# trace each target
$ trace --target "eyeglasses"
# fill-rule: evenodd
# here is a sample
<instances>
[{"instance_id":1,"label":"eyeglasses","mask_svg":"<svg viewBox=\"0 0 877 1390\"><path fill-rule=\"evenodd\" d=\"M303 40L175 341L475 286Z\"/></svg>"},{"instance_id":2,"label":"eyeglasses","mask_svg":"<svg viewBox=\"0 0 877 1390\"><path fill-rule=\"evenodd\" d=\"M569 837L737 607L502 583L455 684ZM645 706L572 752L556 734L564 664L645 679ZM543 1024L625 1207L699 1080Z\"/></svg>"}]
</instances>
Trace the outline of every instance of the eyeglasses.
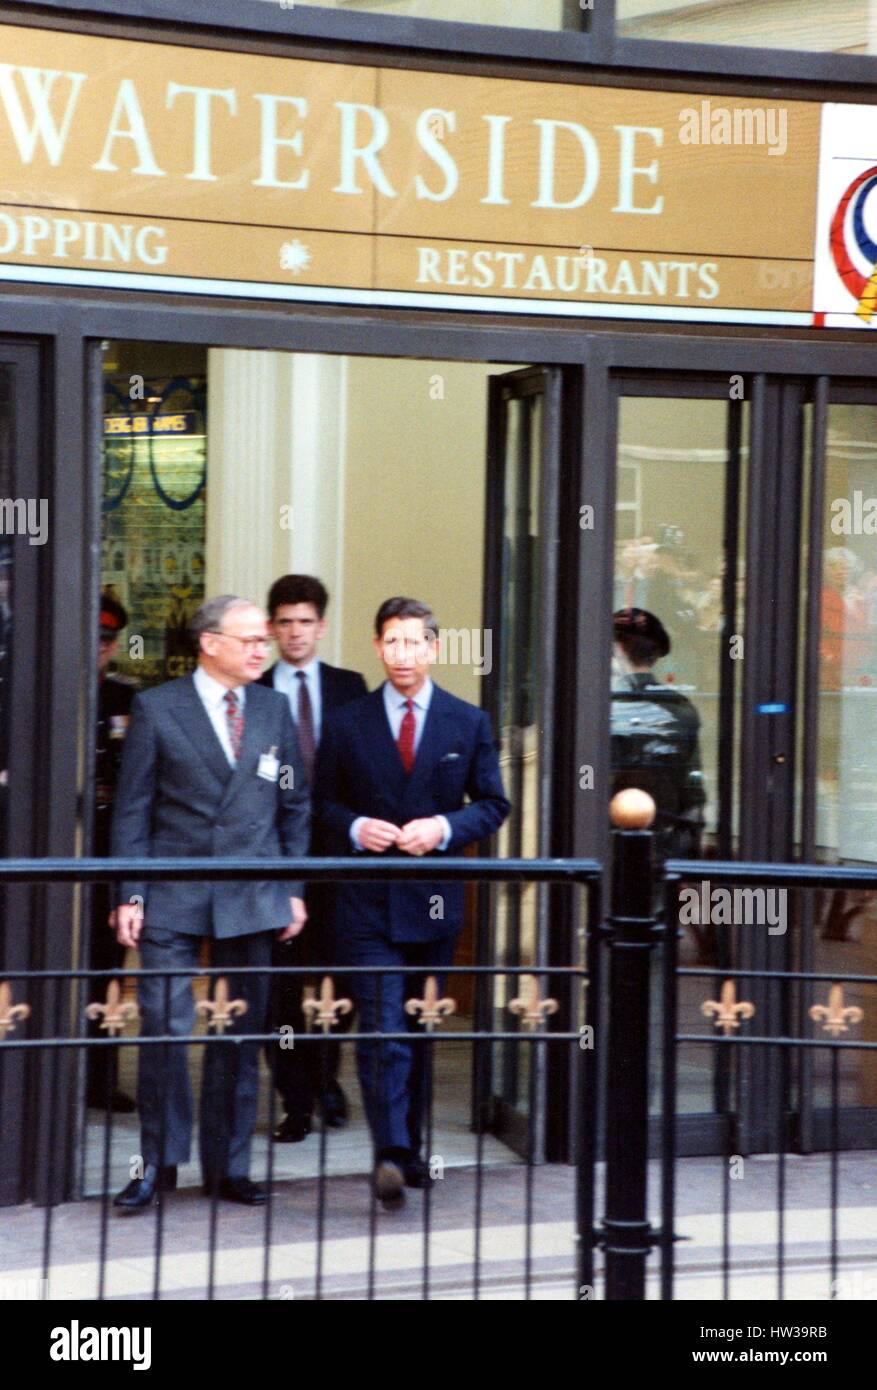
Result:
<instances>
[{"instance_id":1,"label":"eyeglasses","mask_svg":"<svg viewBox=\"0 0 877 1390\"><path fill-rule=\"evenodd\" d=\"M249 650L254 651L261 649L267 649L269 645L269 639L266 637L251 637L247 638L241 637L215 629L209 629L213 634L236 641Z\"/></svg>"}]
</instances>

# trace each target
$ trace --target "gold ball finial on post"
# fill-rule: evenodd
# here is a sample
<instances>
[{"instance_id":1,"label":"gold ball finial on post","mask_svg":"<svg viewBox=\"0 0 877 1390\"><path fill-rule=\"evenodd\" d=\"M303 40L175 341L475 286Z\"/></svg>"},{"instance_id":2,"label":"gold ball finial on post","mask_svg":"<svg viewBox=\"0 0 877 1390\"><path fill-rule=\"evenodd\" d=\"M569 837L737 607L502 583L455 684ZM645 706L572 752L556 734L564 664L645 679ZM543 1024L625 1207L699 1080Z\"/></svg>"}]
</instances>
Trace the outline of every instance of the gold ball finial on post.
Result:
<instances>
[{"instance_id":1,"label":"gold ball finial on post","mask_svg":"<svg viewBox=\"0 0 877 1390\"><path fill-rule=\"evenodd\" d=\"M610 806L610 816L612 824L616 829L633 830L643 830L652 825L656 814L656 805L653 799L647 792L634 788L619 791L612 799Z\"/></svg>"}]
</instances>

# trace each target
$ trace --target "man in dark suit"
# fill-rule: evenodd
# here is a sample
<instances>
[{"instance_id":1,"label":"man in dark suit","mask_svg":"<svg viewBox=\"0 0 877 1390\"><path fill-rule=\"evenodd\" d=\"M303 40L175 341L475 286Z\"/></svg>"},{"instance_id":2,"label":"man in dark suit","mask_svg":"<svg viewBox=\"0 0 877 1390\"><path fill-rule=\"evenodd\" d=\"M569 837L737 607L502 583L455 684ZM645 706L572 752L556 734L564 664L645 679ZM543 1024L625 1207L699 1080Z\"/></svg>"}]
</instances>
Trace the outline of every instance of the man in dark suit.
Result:
<instances>
[{"instance_id":1,"label":"man in dark suit","mask_svg":"<svg viewBox=\"0 0 877 1390\"><path fill-rule=\"evenodd\" d=\"M95 794L92 827L92 853L97 857L109 856L112 811L132 702L137 691L133 681L108 672L118 647L121 633L128 623L128 612L110 593L101 593L99 627L97 724L95 743ZM135 1102L118 1088L118 1051L114 1048L90 1048L87 1059L87 1103L89 1107L108 1108L118 1113L132 1113L136 1108ZM107 918L113 906L110 884L94 884L91 893L88 965L94 970L122 969L125 952L107 929ZM89 1002L103 1003L110 981L104 977L89 981ZM89 1036L102 1037L98 1018L88 1024Z\"/></svg>"},{"instance_id":2,"label":"man in dark suit","mask_svg":"<svg viewBox=\"0 0 877 1390\"><path fill-rule=\"evenodd\" d=\"M256 683L263 670L268 637L264 613L247 600L225 595L202 604L191 625L199 652L196 672L138 695L133 704L113 818L112 851L115 857L268 857L305 855L309 839L309 794L297 739L286 699ZM273 934L291 938L301 931L306 915L300 883L250 882L125 883L114 917L120 945L139 948L143 969L198 968L202 937L211 938L211 965L229 968L228 995L245 1001L247 1009L226 1031L265 1032L268 975L233 975L237 966L270 966ZM201 1095L200 1150L205 1190L247 1205L265 1202L266 1192L249 1180L250 1143L257 1116L259 1045L206 1044ZM175 1186L177 1164L188 1161L193 1112L186 1046L142 1048L139 1066L138 1103L141 1115L143 1168L114 1201L123 1210L138 1211L154 1201L158 1189ZM195 1019L190 976L154 977L139 979L142 1036L189 1036Z\"/></svg>"},{"instance_id":3,"label":"man in dark suit","mask_svg":"<svg viewBox=\"0 0 877 1390\"><path fill-rule=\"evenodd\" d=\"M318 658L318 647L328 628L325 615L330 595L320 580L312 576L291 574L278 578L268 594L269 629L277 644L278 660L261 678L262 683L287 696L310 784L323 722L328 713L368 693L365 681L359 673L327 664ZM347 1120L347 1100L337 1079L341 1045L336 1041L288 1047L276 1043L267 1045L268 1060L286 1112L273 1136L279 1142L301 1142L311 1132L314 1104L318 1102L328 1127L343 1127ZM298 939L273 943L274 965L326 966L331 958L325 929L327 893L321 885L307 888L308 931ZM292 1040L307 1024L301 1009L306 977L276 975L270 1013L273 1031L292 1026ZM341 1028L350 1028L351 1014L342 1017ZM319 853L318 843L312 841L312 852Z\"/></svg>"},{"instance_id":4,"label":"man in dark suit","mask_svg":"<svg viewBox=\"0 0 877 1390\"><path fill-rule=\"evenodd\" d=\"M322 854L454 854L495 832L509 813L488 717L484 712L437 687L429 677L437 655L438 627L429 607L415 600L396 596L382 604L376 616L374 646L388 678L378 690L344 707L325 721L315 776L315 811ZM405 1000L421 994L430 973L439 979L450 964L463 918L464 885L439 882L339 885L333 889L332 921L336 955L342 965L422 966L422 975L351 976L363 1033L403 1033L420 1027L405 1010ZM424 1092L424 1046L395 1042L363 1042L356 1047L360 1080L376 1153L375 1191L386 1208L403 1204L405 1185L421 1187L430 1179L421 1151Z\"/></svg>"}]
</instances>

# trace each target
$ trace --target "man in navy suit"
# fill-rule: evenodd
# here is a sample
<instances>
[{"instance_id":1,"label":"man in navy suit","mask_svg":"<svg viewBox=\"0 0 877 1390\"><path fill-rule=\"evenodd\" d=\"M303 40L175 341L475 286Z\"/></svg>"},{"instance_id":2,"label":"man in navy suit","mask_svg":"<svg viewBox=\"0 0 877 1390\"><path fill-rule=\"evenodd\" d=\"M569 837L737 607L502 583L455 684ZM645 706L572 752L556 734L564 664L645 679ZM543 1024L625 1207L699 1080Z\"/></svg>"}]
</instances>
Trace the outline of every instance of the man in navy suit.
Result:
<instances>
[{"instance_id":1,"label":"man in navy suit","mask_svg":"<svg viewBox=\"0 0 877 1390\"><path fill-rule=\"evenodd\" d=\"M318 657L318 647L327 630L326 611L330 595L318 577L290 574L276 580L268 595L269 628L277 644L278 660L262 677L262 683L287 696L309 781L313 782L314 765L323 721L328 713L368 693L361 673L327 664ZM328 1041L284 1048L276 1042L267 1045L268 1060L286 1112L273 1137L279 1142L301 1142L311 1132L314 1103L319 1103L326 1125L336 1128L347 1124L347 1102L337 1078L340 1059L340 1043ZM306 893L309 922L308 933L287 942L274 941L273 964L325 966L331 959L325 930L327 893L323 886L312 885ZM305 976L276 976L271 1011L273 1030L292 1025L294 1038L306 1025L301 1009ZM352 1015L343 1016L342 1027L349 1028ZM313 840L312 851L319 854L318 839Z\"/></svg>"},{"instance_id":2,"label":"man in navy suit","mask_svg":"<svg viewBox=\"0 0 877 1390\"><path fill-rule=\"evenodd\" d=\"M427 604L398 596L384 601L376 615L374 647L387 675L382 687L329 716L324 724L315 779L315 813L321 854L365 854L458 855L466 846L494 834L509 813L488 715L438 687L429 676L437 655L438 626ZM341 965L422 966L422 975L351 975L362 1033L420 1031L420 1025L405 1012L405 1000L421 994L429 974L441 975L450 966L463 917L464 885L442 883L437 863L437 882L335 885L332 895L332 922L336 957ZM375 1191L386 1208L402 1205L405 1185L421 1187L430 1179L421 1150L424 1097L424 1044L363 1042L356 1047L360 1081L375 1148Z\"/></svg>"}]
</instances>

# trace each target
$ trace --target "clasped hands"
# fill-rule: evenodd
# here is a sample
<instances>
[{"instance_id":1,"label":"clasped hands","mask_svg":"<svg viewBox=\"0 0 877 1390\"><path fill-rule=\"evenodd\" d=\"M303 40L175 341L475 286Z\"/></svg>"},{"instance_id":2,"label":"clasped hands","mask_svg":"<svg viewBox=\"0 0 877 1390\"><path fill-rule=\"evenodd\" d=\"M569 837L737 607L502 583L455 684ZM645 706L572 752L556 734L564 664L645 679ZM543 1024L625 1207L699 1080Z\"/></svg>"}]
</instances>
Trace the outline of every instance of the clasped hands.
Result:
<instances>
[{"instance_id":1,"label":"clasped hands","mask_svg":"<svg viewBox=\"0 0 877 1390\"><path fill-rule=\"evenodd\" d=\"M420 856L430 852L438 847L445 835L445 828L436 816L411 820L401 828L390 822L378 819L367 819L359 829L357 838L362 848L375 852L382 852L393 846L401 852L415 856Z\"/></svg>"}]
</instances>

